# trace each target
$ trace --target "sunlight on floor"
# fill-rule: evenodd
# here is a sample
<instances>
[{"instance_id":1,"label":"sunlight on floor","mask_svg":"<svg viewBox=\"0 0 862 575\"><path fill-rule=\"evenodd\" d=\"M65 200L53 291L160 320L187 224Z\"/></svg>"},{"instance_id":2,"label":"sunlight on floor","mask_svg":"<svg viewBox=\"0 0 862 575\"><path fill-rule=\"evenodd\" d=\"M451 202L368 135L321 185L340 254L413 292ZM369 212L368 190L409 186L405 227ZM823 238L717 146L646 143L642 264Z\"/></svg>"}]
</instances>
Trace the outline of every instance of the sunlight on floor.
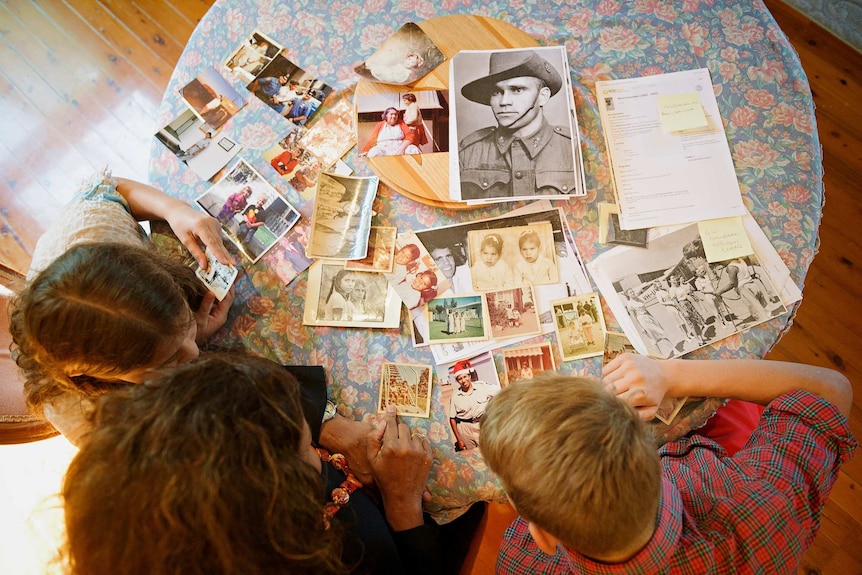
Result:
<instances>
[{"instance_id":1,"label":"sunlight on floor","mask_svg":"<svg viewBox=\"0 0 862 575\"><path fill-rule=\"evenodd\" d=\"M57 550L62 540L63 517L58 495L64 473L78 449L61 436L24 445L0 445L0 527L0 573L11 575L42 575L62 572L58 565L50 563L57 557Z\"/></svg>"}]
</instances>

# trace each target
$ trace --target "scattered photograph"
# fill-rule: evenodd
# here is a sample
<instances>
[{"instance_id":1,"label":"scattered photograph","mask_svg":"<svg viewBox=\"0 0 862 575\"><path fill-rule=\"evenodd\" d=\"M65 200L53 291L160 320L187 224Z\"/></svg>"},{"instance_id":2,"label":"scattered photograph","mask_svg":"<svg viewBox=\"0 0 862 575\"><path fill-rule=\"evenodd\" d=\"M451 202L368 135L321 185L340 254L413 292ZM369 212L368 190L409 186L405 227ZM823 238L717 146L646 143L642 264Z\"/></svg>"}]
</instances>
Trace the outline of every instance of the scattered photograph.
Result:
<instances>
[{"instance_id":1,"label":"scattered photograph","mask_svg":"<svg viewBox=\"0 0 862 575\"><path fill-rule=\"evenodd\" d=\"M340 93L331 95L327 103L337 97L336 101L332 106L318 110L313 125L302 138L302 146L310 153L315 156L324 168L328 170L356 145L353 104L351 100L352 93L347 90Z\"/></svg>"},{"instance_id":2,"label":"scattered photograph","mask_svg":"<svg viewBox=\"0 0 862 575\"><path fill-rule=\"evenodd\" d=\"M446 406L450 426L453 432L455 451L469 450L479 446L480 421L484 414L489 401L501 388L493 358L488 351L479 355L437 367L438 379L441 384L440 389L441 403Z\"/></svg>"},{"instance_id":3,"label":"scattered photograph","mask_svg":"<svg viewBox=\"0 0 862 575\"><path fill-rule=\"evenodd\" d=\"M289 232L279 240L275 246L268 252L264 258L267 268L273 271L284 285L288 285L300 274L308 268L314 260L306 255L305 250L310 232L310 221L302 215L299 220Z\"/></svg>"},{"instance_id":4,"label":"scattered photograph","mask_svg":"<svg viewBox=\"0 0 862 575\"><path fill-rule=\"evenodd\" d=\"M670 425L685 404L688 398L684 397L685 398L667 398L661 403L654 417L666 425Z\"/></svg>"},{"instance_id":5,"label":"scattered photograph","mask_svg":"<svg viewBox=\"0 0 862 575\"><path fill-rule=\"evenodd\" d=\"M322 173L319 179L315 198L310 241L307 252L310 257L337 259L361 259L367 256L372 204L376 195L379 181L377 177L362 177L344 176L328 173Z\"/></svg>"},{"instance_id":6,"label":"scattered photograph","mask_svg":"<svg viewBox=\"0 0 862 575\"><path fill-rule=\"evenodd\" d=\"M429 417L431 400L432 370L431 365L413 364L406 364L383 362L378 407L378 413L384 412L389 405L396 405L396 413L400 416L423 417Z\"/></svg>"},{"instance_id":7,"label":"scattered photograph","mask_svg":"<svg viewBox=\"0 0 862 575\"><path fill-rule=\"evenodd\" d=\"M384 273L393 273L395 242L397 229L393 227L371 226L368 241L368 248L366 257L358 260L347 260L345 267L349 269L361 271L372 271Z\"/></svg>"},{"instance_id":8,"label":"scattered photograph","mask_svg":"<svg viewBox=\"0 0 862 575\"><path fill-rule=\"evenodd\" d=\"M481 294L472 295L440 297L433 299L427 303L426 310L429 327L429 343L484 340L489 338L486 322L488 316L484 300Z\"/></svg>"},{"instance_id":9,"label":"scattered photograph","mask_svg":"<svg viewBox=\"0 0 862 575\"><path fill-rule=\"evenodd\" d=\"M543 197L558 199L585 195L583 165L567 56L563 46L486 51L461 51L452 58L450 69L450 87L454 112L450 149L459 151L452 158L454 166L450 170L450 193L453 200L479 203Z\"/></svg>"},{"instance_id":10,"label":"scattered photograph","mask_svg":"<svg viewBox=\"0 0 862 575\"><path fill-rule=\"evenodd\" d=\"M606 243L610 244L643 247L647 247L647 241L648 229L624 230L620 227L619 213L610 213L608 216L608 227L606 239Z\"/></svg>"},{"instance_id":11,"label":"scattered photograph","mask_svg":"<svg viewBox=\"0 0 862 575\"><path fill-rule=\"evenodd\" d=\"M389 285L385 277L381 273L346 270L343 262L335 260L319 260L310 267L303 320L304 325L383 328L394 328L400 325L401 302Z\"/></svg>"},{"instance_id":12,"label":"scattered photograph","mask_svg":"<svg viewBox=\"0 0 862 575\"><path fill-rule=\"evenodd\" d=\"M603 355L604 351L606 328L598 294L594 293L581 296L576 296L551 302L555 319L555 327L558 341L563 361L569 361Z\"/></svg>"},{"instance_id":13,"label":"scattered photograph","mask_svg":"<svg viewBox=\"0 0 862 575\"><path fill-rule=\"evenodd\" d=\"M666 358L679 356L787 312L778 293L756 254L711 264L707 262L698 226L691 224L651 240L647 249L618 247L604 254L597 270L602 283L613 286L613 292L607 294L610 307L625 310L621 313L627 321L619 321L633 343L637 340L643 342L647 355Z\"/></svg>"},{"instance_id":14,"label":"scattered photograph","mask_svg":"<svg viewBox=\"0 0 862 575\"><path fill-rule=\"evenodd\" d=\"M550 343L547 342L535 345L529 345L513 348L504 348L502 352L505 376L501 382L503 386L519 381L532 379L550 371L554 371L556 367L554 361L552 348Z\"/></svg>"},{"instance_id":15,"label":"scattered photograph","mask_svg":"<svg viewBox=\"0 0 862 575\"><path fill-rule=\"evenodd\" d=\"M491 337L495 339L503 339L541 333L541 327L535 303L532 286L524 285L519 287L505 290L485 292L491 333Z\"/></svg>"},{"instance_id":16,"label":"scattered photograph","mask_svg":"<svg viewBox=\"0 0 862 575\"><path fill-rule=\"evenodd\" d=\"M244 39L225 61L224 66L240 79L246 82L251 82L264 67L281 51L282 47L260 31L256 30L251 35Z\"/></svg>"},{"instance_id":17,"label":"scattered photograph","mask_svg":"<svg viewBox=\"0 0 862 575\"><path fill-rule=\"evenodd\" d=\"M417 24L408 21L381 45L379 49L363 63L355 68L358 75L371 81L399 85L410 84L420 79L444 61L445 56Z\"/></svg>"},{"instance_id":18,"label":"scattered photograph","mask_svg":"<svg viewBox=\"0 0 862 575\"><path fill-rule=\"evenodd\" d=\"M309 74L285 57L283 51L274 57L246 87L252 93L276 112L297 125L303 126L315 113L332 88L319 79Z\"/></svg>"},{"instance_id":19,"label":"scattered photograph","mask_svg":"<svg viewBox=\"0 0 862 575\"><path fill-rule=\"evenodd\" d=\"M432 90L377 94L360 95L356 97L356 109L357 115L356 138L360 155L370 157L425 154L437 152L445 152L449 151L448 132L449 126L448 95L443 91Z\"/></svg>"},{"instance_id":20,"label":"scattered photograph","mask_svg":"<svg viewBox=\"0 0 862 575\"><path fill-rule=\"evenodd\" d=\"M449 289L449 282L436 265L431 256L413 232L405 232L397 235L395 245L395 253L392 273L386 274L387 279L408 309L413 310L427 303ZM421 338L427 342L426 330ZM425 318L427 314L414 314Z\"/></svg>"},{"instance_id":21,"label":"scattered photograph","mask_svg":"<svg viewBox=\"0 0 862 575\"><path fill-rule=\"evenodd\" d=\"M605 336L605 345L602 365L605 366L616 357L625 353L638 353L630 342L627 336L623 333L608 331Z\"/></svg>"},{"instance_id":22,"label":"scattered photograph","mask_svg":"<svg viewBox=\"0 0 862 575\"><path fill-rule=\"evenodd\" d=\"M287 135L262 154L264 160L270 163L271 167L299 193L305 201L310 201L317 185L322 166L315 156L306 150L300 142L301 138L306 132L303 127L294 127Z\"/></svg>"},{"instance_id":23,"label":"scattered photograph","mask_svg":"<svg viewBox=\"0 0 862 575\"><path fill-rule=\"evenodd\" d=\"M245 105L245 98L233 88L229 82L214 68L209 68L182 88L180 93L187 104L203 121L215 130L219 129Z\"/></svg>"},{"instance_id":24,"label":"scattered photograph","mask_svg":"<svg viewBox=\"0 0 862 575\"><path fill-rule=\"evenodd\" d=\"M209 180L230 162L242 148L233 140L206 123L190 109L186 109L180 115L158 131L154 136L181 160L203 180Z\"/></svg>"},{"instance_id":25,"label":"scattered photograph","mask_svg":"<svg viewBox=\"0 0 862 575\"><path fill-rule=\"evenodd\" d=\"M467 232L473 286L476 291L483 291L512 287L527 284L536 285L557 284L560 280L554 249L554 231L550 222L540 222L524 226L499 228L492 231L482 230L472 230Z\"/></svg>"},{"instance_id":26,"label":"scattered photograph","mask_svg":"<svg viewBox=\"0 0 862 575\"><path fill-rule=\"evenodd\" d=\"M228 236L250 260L254 263L297 223L300 215L271 185L246 162L240 159L229 169L228 173L196 201L208 213L218 219Z\"/></svg>"}]
</instances>

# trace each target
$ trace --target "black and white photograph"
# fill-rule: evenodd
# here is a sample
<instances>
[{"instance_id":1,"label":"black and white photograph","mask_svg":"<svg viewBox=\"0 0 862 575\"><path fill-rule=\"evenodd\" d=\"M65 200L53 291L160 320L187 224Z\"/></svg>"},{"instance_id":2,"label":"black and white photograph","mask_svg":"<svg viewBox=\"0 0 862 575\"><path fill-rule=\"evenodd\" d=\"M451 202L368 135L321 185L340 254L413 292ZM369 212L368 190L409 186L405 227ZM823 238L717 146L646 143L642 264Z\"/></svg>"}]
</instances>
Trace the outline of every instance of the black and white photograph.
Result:
<instances>
[{"instance_id":1,"label":"black and white photograph","mask_svg":"<svg viewBox=\"0 0 862 575\"><path fill-rule=\"evenodd\" d=\"M635 337L643 342L648 355L659 357L676 357L775 317L787 311L777 291L756 254L730 260L711 263L707 261L698 225L691 224L652 240L646 249L619 247L603 255L600 265L601 273L613 287L613 293L605 295L610 307L625 310L628 321L620 324L631 326L635 333L629 334L634 344Z\"/></svg>"},{"instance_id":2,"label":"black and white photograph","mask_svg":"<svg viewBox=\"0 0 862 575\"><path fill-rule=\"evenodd\" d=\"M576 296L552 302L556 334L563 361L568 361L604 355L606 327L598 294L592 293L581 296Z\"/></svg>"},{"instance_id":3,"label":"black and white photograph","mask_svg":"<svg viewBox=\"0 0 862 575\"><path fill-rule=\"evenodd\" d=\"M303 321L305 325L384 328L399 327L401 303L382 273L357 271L345 269L344 262L331 260L319 260L310 267Z\"/></svg>"},{"instance_id":4,"label":"black and white photograph","mask_svg":"<svg viewBox=\"0 0 862 575\"><path fill-rule=\"evenodd\" d=\"M398 85L411 84L424 76L444 61L445 57L433 42L417 24L410 22L403 25L390 37L364 62L355 68L356 73L363 78L376 82Z\"/></svg>"},{"instance_id":5,"label":"black and white photograph","mask_svg":"<svg viewBox=\"0 0 862 575\"><path fill-rule=\"evenodd\" d=\"M393 93L357 95L356 100L357 123L356 128L356 138L360 155L370 157L427 154L437 152L447 152L449 148L449 117L448 94L440 90L427 90Z\"/></svg>"},{"instance_id":6,"label":"black and white photograph","mask_svg":"<svg viewBox=\"0 0 862 575\"><path fill-rule=\"evenodd\" d=\"M585 195L583 166L567 57L564 46L488 51L461 51L453 57L450 69L450 88L453 95L454 119L450 148L457 151L457 162L450 172L450 192L453 200L472 202L507 201L518 199L544 197L556 199Z\"/></svg>"},{"instance_id":7,"label":"black and white photograph","mask_svg":"<svg viewBox=\"0 0 862 575\"><path fill-rule=\"evenodd\" d=\"M325 98L332 91L332 87L305 71L279 52L261 71L257 77L245 87L276 112L298 126L304 126L318 109Z\"/></svg>"},{"instance_id":8,"label":"black and white photograph","mask_svg":"<svg viewBox=\"0 0 862 575\"><path fill-rule=\"evenodd\" d=\"M207 269L205 270L198 266L195 271L196 275L216 297L221 302L227 294L234 282L238 274L238 270L232 265L226 265L221 263L214 257L209 248L207 248L205 253L207 260Z\"/></svg>"},{"instance_id":9,"label":"black and white photograph","mask_svg":"<svg viewBox=\"0 0 862 575\"><path fill-rule=\"evenodd\" d=\"M206 212L218 219L228 236L250 260L254 263L297 223L300 215L267 181L248 164L241 159L229 168L227 174L200 197L196 201Z\"/></svg>"},{"instance_id":10,"label":"black and white photograph","mask_svg":"<svg viewBox=\"0 0 862 575\"><path fill-rule=\"evenodd\" d=\"M443 296L430 300L427 304L427 319L429 327L428 333L429 343L476 341L488 339L488 329L487 322L488 314L483 296L480 294L455 296Z\"/></svg>"},{"instance_id":11,"label":"black and white photograph","mask_svg":"<svg viewBox=\"0 0 862 575\"><path fill-rule=\"evenodd\" d=\"M315 198L310 241L307 250L309 256L336 259L361 259L367 256L368 240L371 218L371 207L376 195L379 181L377 177L363 177L341 176L325 172L320 175Z\"/></svg>"},{"instance_id":12,"label":"black and white photograph","mask_svg":"<svg viewBox=\"0 0 862 575\"><path fill-rule=\"evenodd\" d=\"M526 226L504 227L491 230L472 230L468 232L468 242L473 288L478 291L496 290L528 284L537 286L541 285L558 284L560 279L554 246L554 231L550 222L537 222Z\"/></svg>"},{"instance_id":13,"label":"black and white photograph","mask_svg":"<svg viewBox=\"0 0 862 575\"><path fill-rule=\"evenodd\" d=\"M446 408L454 444L455 451L464 451L478 447L480 443L479 433L481 419L484 415L489 401L500 391L501 386L493 358L489 351L461 360L437 366L438 379L441 383L441 402Z\"/></svg>"},{"instance_id":14,"label":"black and white photograph","mask_svg":"<svg viewBox=\"0 0 862 575\"><path fill-rule=\"evenodd\" d=\"M432 372L431 365L415 364L407 364L384 362L382 366L379 392L378 413L384 412L389 405L394 405L398 416L429 417L431 400Z\"/></svg>"},{"instance_id":15,"label":"black and white photograph","mask_svg":"<svg viewBox=\"0 0 862 575\"><path fill-rule=\"evenodd\" d=\"M260 31L256 30L249 36L244 39L224 62L224 66L240 79L247 83L252 81L282 48L280 45Z\"/></svg>"},{"instance_id":16,"label":"black and white photograph","mask_svg":"<svg viewBox=\"0 0 862 575\"><path fill-rule=\"evenodd\" d=\"M512 348L503 348L502 353L504 368L504 378L500 380L503 386L519 381L530 380L545 373L556 369L552 347L550 343L546 342L540 344L519 346Z\"/></svg>"},{"instance_id":17,"label":"black and white photograph","mask_svg":"<svg viewBox=\"0 0 862 575\"><path fill-rule=\"evenodd\" d=\"M192 110L207 124L215 130L219 129L245 105L245 98L231 86L229 82L214 68L208 68L180 90L182 97Z\"/></svg>"}]
</instances>

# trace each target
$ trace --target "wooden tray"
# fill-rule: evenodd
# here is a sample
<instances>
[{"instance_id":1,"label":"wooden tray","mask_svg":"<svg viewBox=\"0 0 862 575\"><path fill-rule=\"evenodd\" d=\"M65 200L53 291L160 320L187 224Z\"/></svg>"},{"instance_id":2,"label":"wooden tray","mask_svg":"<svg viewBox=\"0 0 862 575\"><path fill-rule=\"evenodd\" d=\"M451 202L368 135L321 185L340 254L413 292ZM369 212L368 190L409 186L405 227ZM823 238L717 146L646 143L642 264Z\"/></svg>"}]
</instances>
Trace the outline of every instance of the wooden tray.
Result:
<instances>
[{"instance_id":1,"label":"wooden tray","mask_svg":"<svg viewBox=\"0 0 862 575\"><path fill-rule=\"evenodd\" d=\"M447 57L442 64L412 85L400 86L377 83L364 79L359 79L355 96L427 90L449 90L449 61L459 50L487 50L538 46L533 38L510 24L493 18L465 15L453 15L430 19L417 24ZM386 185L410 199L437 207L456 210L475 209L476 205L450 201L448 196L449 182L449 153L434 153L430 154L365 158L368 165ZM358 115L354 105L354 116Z\"/></svg>"}]
</instances>

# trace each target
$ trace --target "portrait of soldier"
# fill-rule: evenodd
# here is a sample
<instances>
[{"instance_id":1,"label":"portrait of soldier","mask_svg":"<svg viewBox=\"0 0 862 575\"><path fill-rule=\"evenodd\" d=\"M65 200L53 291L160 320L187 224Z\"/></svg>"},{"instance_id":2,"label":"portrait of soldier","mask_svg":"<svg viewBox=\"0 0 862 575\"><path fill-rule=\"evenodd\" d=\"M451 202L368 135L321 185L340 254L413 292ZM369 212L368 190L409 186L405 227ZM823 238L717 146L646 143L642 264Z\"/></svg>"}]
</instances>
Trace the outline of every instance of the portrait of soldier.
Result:
<instances>
[{"instance_id":1,"label":"portrait of soldier","mask_svg":"<svg viewBox=\"0 0 862 575\"><path fill-rule=\"evenodd\" d=\"M566 84L557 68L536 50L506 50L469 56L488 57L488 75L472 80L461 87L460 94L468 100L490 108L497 124L478 129L462 137L461 125L471 123L470 116L475 116L473 107L468 105L468 110L458 109L459 169L462 200L536 196L568 195L577 191L574 152L570 115L566 116ZM552 119L546 116L551 99L558 99L563 103L554 107L564 112Z\"/></svg>"}]
</instances>

